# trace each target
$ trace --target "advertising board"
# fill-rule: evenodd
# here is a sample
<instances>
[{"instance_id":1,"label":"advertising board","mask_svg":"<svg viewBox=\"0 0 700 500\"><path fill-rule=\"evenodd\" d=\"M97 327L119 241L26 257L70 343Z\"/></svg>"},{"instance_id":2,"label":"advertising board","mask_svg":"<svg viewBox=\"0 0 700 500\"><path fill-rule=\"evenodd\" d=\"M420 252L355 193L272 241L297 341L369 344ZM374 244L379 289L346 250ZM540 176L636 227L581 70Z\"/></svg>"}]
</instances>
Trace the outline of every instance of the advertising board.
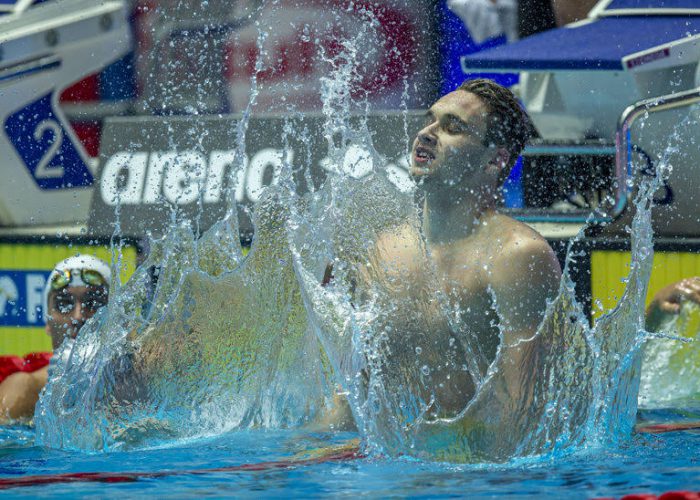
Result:
<instances>
[{"instance_id":1,"label":"advertising board","mask_svg":"<svg viewBox=\"0 0 700 500\"><path fill-rule=\"evenodd\" d=\"M432 4L417 0L394 0L379 2L359 0L280 0L276 2L211 0L205 3L188 4L174 0L143 0L136 24L136 68L139 90L144 106L157 112L194 113L218 113L243 112L254 95L255 109L269 112L294 111L320 111L324 82L344 51L353 62L354 97L366 98L371 107L390 109L421 107L438 93L435 69L437 63Z\"/></svg>"},{"instance_id":2,"label":"advertising board","mask_svg":"<svg viewBox=\"0 0 700 500\"><path fill-rule=\"evenodd\" d=\"M283 164L291 167L299 195L318 189L328 175L340 170L357 178L369 174L373 168L384 168L392 181L401 189L410 189L410 182L407 174L410 145L424 119L422 115L393 113L367 117L367 125L373 145L357 143L347 146L343 160L330 161L328 143L324 135L325 118L321 115L253 117L248 124L244 148L237 146L237 131L241 117L148 117L111 119L105 125L99 181L94 192L88 226L90 234L104 236L111 234L118 219L121 233L126 236L141 237L147 233L158 236L176 219L188 219L202 232L224 215L230 202L229 190L237 205L241 232L244 236L253 233L249 211L259 198L263 187L279 182ZM382 158L375 162L373 150ZM357 126L360 118L351 121Z\"/></svg>"}]
</instances>

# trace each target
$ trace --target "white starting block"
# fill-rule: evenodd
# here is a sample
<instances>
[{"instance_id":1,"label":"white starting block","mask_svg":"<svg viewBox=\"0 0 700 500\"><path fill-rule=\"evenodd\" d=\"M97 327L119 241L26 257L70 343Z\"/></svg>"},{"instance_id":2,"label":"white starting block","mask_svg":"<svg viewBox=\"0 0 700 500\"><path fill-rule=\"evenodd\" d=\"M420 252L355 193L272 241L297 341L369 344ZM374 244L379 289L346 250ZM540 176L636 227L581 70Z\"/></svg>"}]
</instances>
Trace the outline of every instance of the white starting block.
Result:
<instances>
[{"instance_id":1,"label":"white starting block","mask_svg":"<svg viewBox=\"0 0 700 500\"><path fill-rule=\"evenodd\" d=\"M125 2L118 0L65 0L47 1L26 9L30 2L20 0L12 3L10 13L0 17L0 176L0 226L50 225L87 220L95 169L58 105L60 93L72 84L101 69L128 51L132 45Z\"/></svg>"},{"instance_id":2,"label":"white starting block","mask_svg":"<svg viewBox=\"0 0 700 500\"><path fill-rule=\"evenodd\" d=\"M595 138L612 141L620 115L626 107L640 100L691 89L697 86L700 51L700 3L696 0L602 0L594 7L585 20L528 37L520 41L462 57L461 62L464 73L480 71L522 73L520 94L542 137L549 140L577 140Z\"/></svg>"}]
</instances>

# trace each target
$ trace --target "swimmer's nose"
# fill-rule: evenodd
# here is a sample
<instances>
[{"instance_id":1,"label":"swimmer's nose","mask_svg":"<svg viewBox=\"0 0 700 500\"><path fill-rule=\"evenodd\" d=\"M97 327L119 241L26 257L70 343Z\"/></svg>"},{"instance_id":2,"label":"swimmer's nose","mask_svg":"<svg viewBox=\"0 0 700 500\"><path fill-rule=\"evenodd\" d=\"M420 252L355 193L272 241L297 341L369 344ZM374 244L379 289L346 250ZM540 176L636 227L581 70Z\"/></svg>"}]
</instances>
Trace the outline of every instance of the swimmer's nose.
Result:
<instances>
[{"instance_id":1,"label":"swimmer's nose","mask_svg":"<svg viewBox=\"0 0 700 500\"><path fill-rule=\"evenodd\" d=\"M80 329L80 327L84 324L85 320L82 310L82 304L78 300L71 313L71 324L75 327L76 331Z\"/></svg>"},{"instance_id":2,"label":"swimmer's nose","mask_svg":"<svg viewBox=\"0 0 700 500\"><path fill-rule=\"evenodd\" d=\"M434 134L434 126L430 125L421 130L418 135L419 143L425 145L429 146L433 146L437 144L437 139Z\"/></svg>"}]
</instances>

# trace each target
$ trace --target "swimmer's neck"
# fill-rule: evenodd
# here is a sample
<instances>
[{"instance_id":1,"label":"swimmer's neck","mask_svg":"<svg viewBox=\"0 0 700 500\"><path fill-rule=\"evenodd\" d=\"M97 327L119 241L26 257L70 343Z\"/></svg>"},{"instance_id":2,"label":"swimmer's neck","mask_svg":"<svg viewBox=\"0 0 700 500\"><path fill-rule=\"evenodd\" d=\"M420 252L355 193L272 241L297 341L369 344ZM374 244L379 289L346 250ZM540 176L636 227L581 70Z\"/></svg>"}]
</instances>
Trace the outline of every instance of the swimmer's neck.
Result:
<instances>
[{"instance_id":1,"label":"swimmer's neck","mask_svg":"<svg viewBox=\"0 0 700 500\"><path fill-rule=\"evenodd\" d=\"M426 191L423 205L423 230L428 243L437 244L447 244L468 238L488 219L495 213L495 197L485 193L481 193L474 195L467 195L463 193L434 192Z\"/></svg>"}]
</instances>

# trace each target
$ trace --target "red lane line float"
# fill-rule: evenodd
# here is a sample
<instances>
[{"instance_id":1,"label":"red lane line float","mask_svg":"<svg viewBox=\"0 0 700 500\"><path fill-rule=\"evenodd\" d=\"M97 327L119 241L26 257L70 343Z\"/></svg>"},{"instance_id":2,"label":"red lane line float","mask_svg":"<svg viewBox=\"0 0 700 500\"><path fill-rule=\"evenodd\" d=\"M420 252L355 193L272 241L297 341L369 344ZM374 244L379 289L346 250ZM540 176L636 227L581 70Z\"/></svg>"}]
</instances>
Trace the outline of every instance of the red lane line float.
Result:
<instances>
[{"instance_id":1,"label":"red lane line float","mask_svg":"<svg viewBox=\"0 0 700 500\"><path fill-rule=\"evenodd\" d=\"M658 495L647 493L629 494L622 497L618 500L700 500L700 493L689 491L670 491ZM595 500L615 500L612 498L599 498Z\"/></svg>"},{"instance_id":2,"label":"red lane line float","mask_svg":"<svg viewBox=\"0 0 700 500\"><path fill-rule=\"evenodd\" d=\"M619 500L700 500L700 493L693 491L667 491L666 493L662 493L659 495L655 495L651 493L634 493L630 495L626 495Z\"/></svg>"},{"instance_id":3,"label":"red lane line float","mask_svg":"<svg viewBox=\"0 0 700 500\"><path fill-rule=\"evenodd\" d=\"M366 458L359 450L357 445L340 448L335 448L329 453L307 458L293 458L285 460L254 463L215 468L150 472L127 472L123 473L101 472L86 472L27 476L12 478L0 478L0 489L64 483L85 482L119 483L134 482L139 480L181 475L198 475L210 473L231 472L246 472L265 471L281 469L288 469L316 464Z\"/></svg>"},{"instance_id":4,"label":"red lane line float","mask_svg":"<svg viewBox=\"0 0 700 500\"><path fill-rule=\"evenodd\" d=\"M635 430L640 433L649 433L653 434L689 430L700 429L700 421L695 421L693 422L667 423L663 424L656 424L638 425Z\"/></svg>"}]
</instances>

